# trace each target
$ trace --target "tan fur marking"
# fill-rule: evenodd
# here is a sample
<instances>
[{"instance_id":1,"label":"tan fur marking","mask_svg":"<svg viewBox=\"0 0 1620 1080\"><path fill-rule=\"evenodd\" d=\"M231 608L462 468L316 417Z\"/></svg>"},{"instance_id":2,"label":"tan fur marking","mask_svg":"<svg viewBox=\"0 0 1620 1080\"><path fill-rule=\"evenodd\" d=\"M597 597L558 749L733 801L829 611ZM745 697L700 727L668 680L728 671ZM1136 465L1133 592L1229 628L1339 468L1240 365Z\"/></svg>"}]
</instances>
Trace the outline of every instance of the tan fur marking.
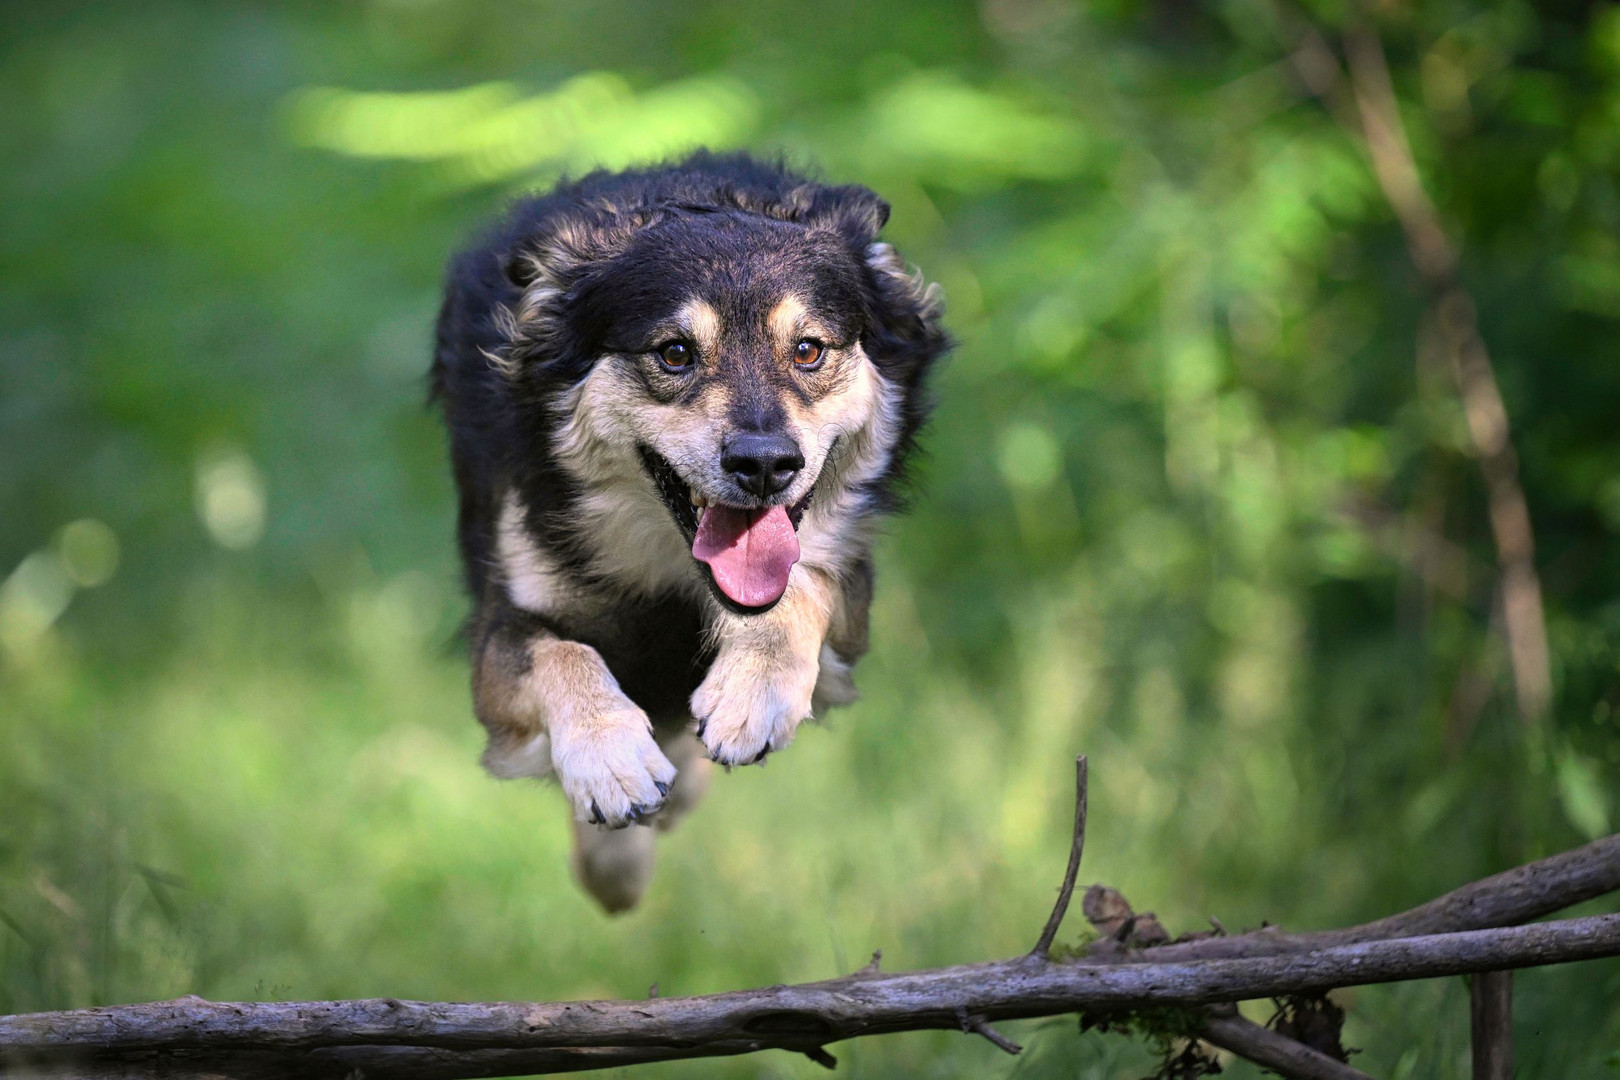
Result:
<instances>
[{"instance_id":1,"label":"tan fur marking","mask_svg":"<svg viewBox=\"0 0 1620 1080\"><path fill-rule=\"evenodd\" d=\"M723 328L720 316L710 304L698 298L692 298L679 309L676 317L678 322L697 345L700 358L710 358L718 356Z\"/></svg>"},{"instance_id":2,"label":"tan fur marking","mask_svg":"<svg viewBox=\"0 0 1620 1080\"><path fill-rule=\"evenodd\" d=\"M873 527L871 515L860 512L860 487L886 470L899 418L899 389L883 378L857 343L839 359L850 375L842 391L825 396L808 406L787 402L789 415L807 459L819 480L818 495L799 526L802 564L836 573L842 572L851 553L867 549L866 539Z\"/></svg>"},{"instance_id":3,"label":"tan fur marking","mask_svg":"<svg viewBox=\"0 0 1620 1080\"><path fill-rule=\"evenodd\" d=\"M608 825L622 824L638 808L649 811L661 805L665 797L656 784L672 784L676 771L655 743L647 716L624 695L599 654L592 647L545 634L520 644L498 633L483 646L475 671L474 694L476 712L490 735L483 763L492 774L504 778L545 775L553 770L574 807L576 821L589 821L599 813Z\"/></svg>"},{"instance_id":4,"label":"tan fur marking","mask_svg":"<svg viewBox=\"0 0 1620 1080\"><path fill-rule=\"evenodd\" d=\"M799 339L807 312L807 306L797 295L787 294L771 311L767 320L775 341L785 349L789 349Z\"/></svg>"},{"instance_id":5,"label":"tan fur marking","mask_svg":"<svg viewBox=\"0 0 1620 1080\"><path fill-rule=\"evenodd\" d=\"M485 767L497 776L542 775L550 770L549 744L538 746L546 737L538 701L525 685L524 660L519 648L501 638L488 642L478 655L473 678L474 711L488 733L489 743L484 756Z\"/></svg>"},{"instance_id":6,"label":"tan fur marking","mask_svg":"<svg viewBox=\"0 0 1620 1080\"><path fill-rule=\"evenodd\" d=\"M577 505L573 526L590 539L594 572L622 587L648 595L672 587L701 588L701 578L690 556L690 547L645 476L637 448L640 443L654 447L690 483L707 493L719 487L718 463L724 401L718 392L709 393L692 406L666 405L650 400L620 364L601 363L564 399L568 420L553 438L558 456L585 493Z\"/></svg>"},{"instance_id":7,"label":"tan fur marking","mask_svg":"<svg viewBox=\"0 0 1620 1080\"><path fill-rule=\"evenodd\" d=\"M486 754L486 767L491 756L520 751L520 745L546 733L557 719L590 712L593 703L603 712L613 712L612 695L624 698L599 655L589 647L547 635L519 645L504 638L493 639L480 654L474 680L475 710L490 734L491 744Z\"/></svg>"},{"instance_id":8,"label":"tan fur marking","mask_svg":"<svg viewBox=\"0 0 1620 1080\"><path fill-rule=\"evenodd\" d=\"M840 590L829 576L800 564L793 569L787 591L775 608L763 614L742 616L722 611L713 624L720 650L707 677L692 698L693 712L703 724L703 740L714 759L726 765L750 763L766 752L782 749L790 743L800 722L811 715L813 694L820 669L820 653Z\"/></svg>"},{"instance_id":9,"label":"tan fur marking","mask_svg":"<svg viewBox=\"0 0 1620 1080\"><path fill-rule=\"evenodd\" d=\"M530 647L533 660L532 684L551 727L564 722L586 732L600 733L613 725L612 715L628 702L599 654L588 645L556 638L540 638Z\"/></svg>"}]
</instances>

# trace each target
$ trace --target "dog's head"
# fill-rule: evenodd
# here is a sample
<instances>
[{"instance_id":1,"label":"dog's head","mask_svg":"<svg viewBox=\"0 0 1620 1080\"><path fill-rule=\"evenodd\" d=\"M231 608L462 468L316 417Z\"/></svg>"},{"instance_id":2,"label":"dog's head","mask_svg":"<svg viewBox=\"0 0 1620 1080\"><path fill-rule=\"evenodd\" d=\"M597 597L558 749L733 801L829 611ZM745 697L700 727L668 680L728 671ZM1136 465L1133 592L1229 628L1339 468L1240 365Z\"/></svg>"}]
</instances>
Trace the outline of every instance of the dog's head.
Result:
<instances>
[{"instance_id":1,"label":"dog's head","mask_svg":"<svg viewBox=\"0 0 1620 1080\"><path fill-rule=\"evenodd\" d=\"M924 370L945 348L936 291L907 275L892 249L876 241L888 207L864 187L821 187L747 161L706 159L682 168L603 179L608 191L581 190L545 219L547 226L512 253L507 272L523 293L511 320L513 346L499 359L525 402L553 411L552 453L584 489L630 486L655 497L706 571L718 599L736 612L762 612L779 601L800 551L799 530L810 508L856 511L875 509L922 414L920 383Z\"/></svg>"}]
</instances>

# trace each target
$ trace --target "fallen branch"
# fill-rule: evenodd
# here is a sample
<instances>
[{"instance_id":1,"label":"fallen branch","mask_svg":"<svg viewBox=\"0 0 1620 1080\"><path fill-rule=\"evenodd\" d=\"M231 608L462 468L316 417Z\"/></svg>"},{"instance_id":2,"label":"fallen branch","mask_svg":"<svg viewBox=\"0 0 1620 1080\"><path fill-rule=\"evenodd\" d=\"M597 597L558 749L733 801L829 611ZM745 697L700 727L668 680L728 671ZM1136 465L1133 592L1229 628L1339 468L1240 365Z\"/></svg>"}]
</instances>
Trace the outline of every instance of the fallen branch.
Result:
<instances>
[{"instance_id":1,"label":"fallen branch","mask_svg":"<svg viewBox=\"0 0 1620 1080\"><path fill-rule=\"evenodd\" d=\"M795 1050L855 1037L906 1030L960 1028L960 1011L988 1022L1081 1012L1124 1011L1149 1006L1203 1005L1351 986L1546 965L1620 954L1620 915L1602 915L1541 924L1366 942L1279 956L1133 964L1013 960L689 997L555 1003L436 1003L382 999L329 1002L216 1003L196 999L0 1018L0 1047L27 1054L76 1049L130 1051L169 1048L310 1050L365 1043L457 1049L623 1047L755 1042Z\"/></svg>"},{"instance_id":2,"label":"fallen branch","mask_svg":"<svg viewBox=\"0 0 1620 1080\"><path fill-rule=\"evenodd\" d=\"M990 1025L998 1021L1076 1013L1105 1018L1144 1009L1187 1007L1186 1030L1295 1079L1350 1080L1362 1074L1285 1036L1238 1018L1230 1003L1390 981L1489 972L1620 954L1620 914L1505 927L1620 887L1620 837L1612 837L1454 891L1411 911L1347 930L1293 935L1271 930L1140 948L1165 933L1150 916L1136 916L1115 892L1106 912L1119 920L1118 931L1079 957L1055 960L1044 950L1002 961L886 975L874 963L838 980L700 996L566 1003L434 1003L384 999L326 1002L216 1003L193 997L158 1003L0 1017L0 1069L32 1076L148 1078L383 1077L416 1080L565 1072L679 1059L736 1055L774 1048L802 1053L829 1067L837 1064L824 1046L844 1039L910 1030L953 1029L982 1036L1011 1053L1020 1048ZM1071 899L1086 820L1081 809L1064 887L1042 940L1048 950ZM1086 771L1077 762L1077 798L1083 806Z\"/></svg>"},{"instance_id":3,"label":"fallen branch","mask_svg":"<svg viewBox=\"0 0 1620 1080\"><path fill-rule=\"evenodd\" d=\"M1172 943L1147 951L1118 950L1104 941L1092 953L1115 962L1156 962L1242 956L1278 955L1359 942L1522 924L1620 889L1620 833L1460 887L1418 907L1368 923L1329 931L1290 934L1275 926L1243 934Z\"/></svg>"},{"instance_id":4,"label":"fallen branch","mask_svg":"<svg viewBox=\"0 0 1620 1080\"><path fill-rule=\"evenodd\" d=\"M747 1052L770 1047L801 1051L848 1038L910 1030L960 1028L962 1011L985 1022L1085 1012L1121 1012L1147 1007L1203 1005L1368 984L1509 969L1620 955L1620 915L1602 915L1543 924L1359 943L1282 956L1169 963L1120 964L1015 960L681 998L557 1003L431 1003L386 999L331 1002L214 1003L196 999L0 1018L0 1046L12 1057L26 1059L158 1051L314 1051L369 1044L434 1051L536 1050L557 1052L566 1060L633 1047L654 1051L634 1060ZM430 1052L413 1058L413 1075L474 1076L454 1069L429 1074ZM618 1063L614 1053L603 1053L595 1061Z\"/></svg>"}]
</instances>

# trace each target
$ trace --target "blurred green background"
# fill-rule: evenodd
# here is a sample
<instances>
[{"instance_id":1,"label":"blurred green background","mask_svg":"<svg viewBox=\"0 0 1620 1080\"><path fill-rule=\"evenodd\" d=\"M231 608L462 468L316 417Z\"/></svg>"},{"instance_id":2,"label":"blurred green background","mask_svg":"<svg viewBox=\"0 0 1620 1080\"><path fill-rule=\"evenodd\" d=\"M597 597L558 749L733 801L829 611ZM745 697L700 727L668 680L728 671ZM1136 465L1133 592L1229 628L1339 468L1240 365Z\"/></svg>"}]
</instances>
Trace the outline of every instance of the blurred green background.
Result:
<instances>
[{"instance_id":1,"label":"blurred green background","mask_svg":"<svg viewBox=\"0 0 1620 1080\"><path fill-rule=\"evenodd\" d=\"M1532 724L1516 715L1481 481L1449 376L1419 346L1425 297L1360 146L1291 77L1288 33L1269 4L1038 0L700 3L356 0L340 4L6 5L0 66L0 1013L170 997L520 999L691 993L841 974L881 947L891 969L1001 957L1028 948L1048 909L1067 845L1073 754L1092 755L1092 816L1083 880L1106 880L1180 932L1205 923L1323 928L1386 914L1471 879L1611 831L1620 767L1620 13L1601 3L1384 3L1374 11L1421 168L1462 255L1514 425L1546 592L1555 704ZM565 809L556 790L491 781L476 768L445 450L423 380L443 260L504 199L569 172L657 158L698 144L775 151L877 189L895 205L889 236L945 288L959 349L943 375L916 507L884 539L863 701L761 768L718 778L702 811L670 837L643 909L609 921L567 879ZM846 1077L1139 1077L1152 1064L1138 1047L1065 1020L1007 1026L1033 1049L1017 1061L958 1034L894 1036L836 1048ZM1525 973L1517 981L1521 1077L1620 1076L1620 968L1611 963ZM1360 1067L1383 1078L1466 1076L1466 989L1451 980L1343 993ZM823 1075L803 1057L781 1054L640 1070L670 1077ZM1335 5L1309 15L1331 36L1345 16Z\"/></svg>"}]
</instances>

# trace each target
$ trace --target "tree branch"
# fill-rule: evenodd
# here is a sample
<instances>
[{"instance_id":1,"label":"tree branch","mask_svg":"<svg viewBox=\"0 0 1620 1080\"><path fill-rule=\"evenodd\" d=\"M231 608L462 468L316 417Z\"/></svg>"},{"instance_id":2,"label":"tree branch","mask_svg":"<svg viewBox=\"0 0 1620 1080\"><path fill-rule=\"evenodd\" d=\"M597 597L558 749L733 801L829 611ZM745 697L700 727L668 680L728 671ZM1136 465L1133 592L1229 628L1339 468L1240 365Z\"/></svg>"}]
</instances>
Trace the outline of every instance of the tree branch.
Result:
<instances>
[{"instance_id":1,"label":"tree branch","mask_svg":"<svg viewBox=\"0 0 1620 1080\"><path fill-rule=\"evenodd\" d=\"M1291 1080L1372 1080L1366 1074L1318 1051L1245 1019L1234 1008L1213 1010L1199 1032L1203 1040L1266 1067Z\"/></svg>"},{"instance_id":2,"label":"tree branch","mask_svg":"<svg viewBox=\"0 0 1620 1080\"><path fill-rule=\"evenodd\" d=\"M457 1051L390 1045L360 1045L304 1052L277 1050L221 1051L172 1050L139 1052L111 1057L93 1052L42 1059L0 1053L0 1075L37 1080L312 1080L467 1080L471 1078L560 1074L688 1059L734 1056L768 1048L761 1044L751 1042L735 1044L707 1044L697 1047L587 1048Z\"/></svg>"},{"instance_id":3,"label":"tree branch","mask_svg":"<svg viewBox=\"0 0 1620 1080\"><path fill-rule=\"evenodd\" d=\"M1466 885L1416 907L1369 923L1328 931L1291 934L1273 926L1249 933L1167 944L1151 950L1122 950L1105 941L1091 949L1096 958L1124 962L1157 962L1243 956L1277 955L1366 941L1522 924L1620 889L1620 833L1559 854L1529 863Z\"/></svg>"}]
</instances>

